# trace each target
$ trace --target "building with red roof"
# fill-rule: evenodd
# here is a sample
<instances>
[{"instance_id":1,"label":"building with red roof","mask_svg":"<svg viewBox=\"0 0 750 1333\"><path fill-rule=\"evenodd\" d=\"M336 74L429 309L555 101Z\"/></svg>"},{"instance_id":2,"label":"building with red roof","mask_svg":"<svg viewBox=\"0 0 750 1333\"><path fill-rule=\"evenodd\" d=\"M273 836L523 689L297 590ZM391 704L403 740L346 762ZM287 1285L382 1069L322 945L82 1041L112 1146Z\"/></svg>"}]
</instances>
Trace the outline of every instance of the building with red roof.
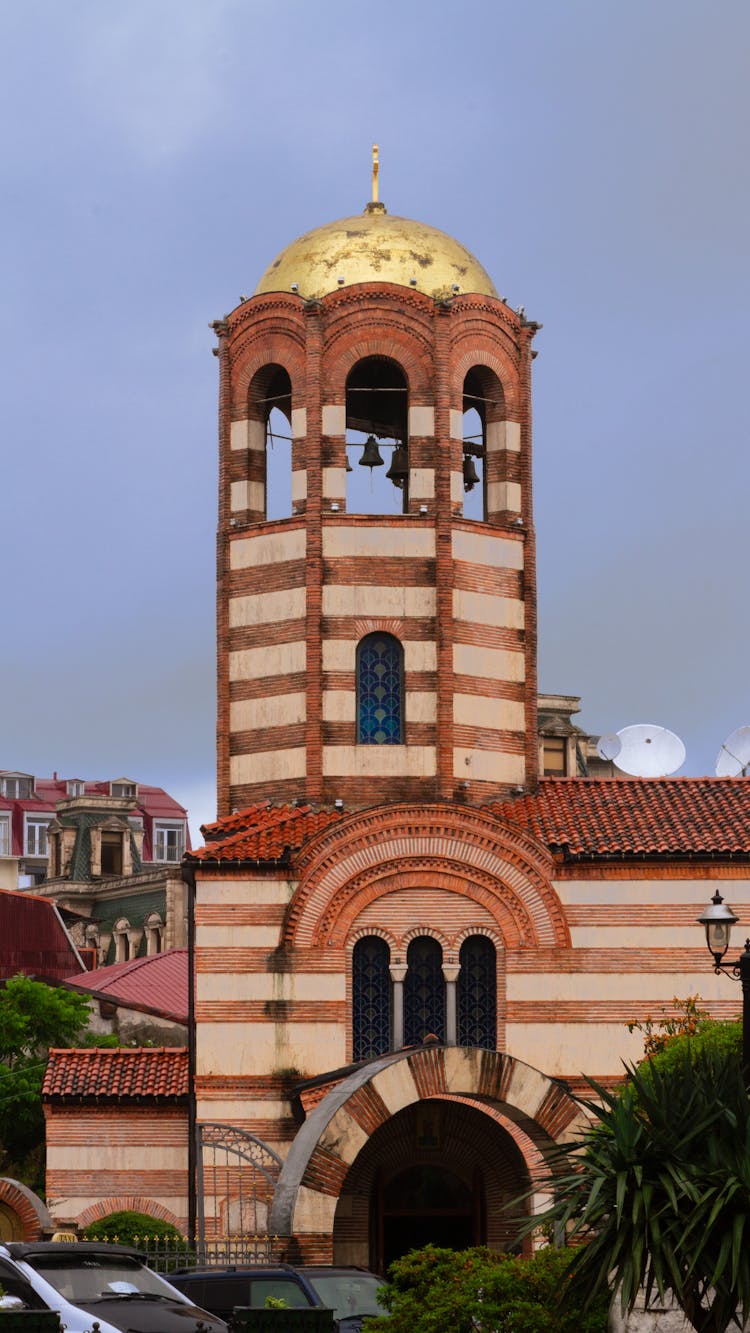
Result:
<instances>
[{"instance_id":1,"label":"building with red roof","mask_svg":"<svg viewBox=\"0 0 750 1333\"><path fill-rule=\"evenodd\" d=\"M361 216L320 227L289 246L265 272L254 294L215 325L220 379L218 589L218 820L205 828L205 846L185 855L194 1003L194 1075L187 1115L199 1165L178 1208L174 1176L150 1176L151 1206L202 1219L206 1235L270 1230L294 1258L384 1268L398 1253L424 1242L508 1249L516 1233L505 1204L528 1189L544 1152L580 1128L584 1074L614 1085L643 1048L629 1027L696 993L712 1016L732 1017L742 1002L731 978L715 976L696 918L717 889L750 931L750 785L740 779L602 777L585 734L573 722L577 699L537 695L537 614L531 442L531 369L537 324L509 308L473 255L441 231L388 214L375 196ZM49 1153L50 1195L82 1220L126 1197L128 1175L110 1171L91 1119L85 1167L67 1161L63 1137ZM217 1146L230 1164L225 1172L210 1169ZM274 488L286 467L285 508Z\"/></svg>"}]
</instances>

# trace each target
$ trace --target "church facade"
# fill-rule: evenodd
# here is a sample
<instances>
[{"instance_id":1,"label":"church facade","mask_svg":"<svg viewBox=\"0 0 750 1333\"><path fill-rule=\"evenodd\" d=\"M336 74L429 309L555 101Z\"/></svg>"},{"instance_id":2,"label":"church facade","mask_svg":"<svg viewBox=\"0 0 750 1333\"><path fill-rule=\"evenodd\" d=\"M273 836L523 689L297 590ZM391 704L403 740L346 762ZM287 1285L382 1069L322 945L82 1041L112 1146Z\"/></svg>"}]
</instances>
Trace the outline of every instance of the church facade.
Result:
<instances>
[{"instance_id":1,"label":"church facade","mask_svg":"<svg viewBox=\"0 0 750 1333\"><path fill-rule=\"evenodd\" d=\"M218 626L220 818L195 856L196 1120L237 1125L275 1150L279 1163L263 1220L305 1258L382 1266L417 1241L514 1243L504 1204L534 1181L546 1145L576 1132L584 1073L612 1083L640 1047L625 1025L671 1005L672 997L700 993L715 1014L736 1013L740 998L713 976L695 918L720 879L735 910L747 920L750 813L742 781L538 778L535 553L531 484L531 368L536 325L500 298L487 274L459 243L432 228L390 216L375 198L363 213L300 237L269 267L254 295L215 327L221 371ZM290 513L276 518L271 493L287 432ZM217 1232L232 1230L232 1189L209 1205ZM369 468L374 501L356 489Z\"/></svg>"},{"instance_id":2,"label":"church facade","mask_svg":"<svg viewBox=\"0 0 750 1333\"><path fill-rule=\"evenodd\" d=\"M140 1155L96 1190L96 1170L67 1167L63 1146L51 1159L53 1214L82 1219L105 1214L136 1191L141 1207L188 1227L196 1210L205 1237L269 1231L289 1258L384 1267L395 1255L418 1243L514 1245L516 1231L503 1206L538 1180L545 1148L576 1133L586 1075L614 1084L642 1046L626 1025L696 993L715 1016L734 1016L741 1000L729 979L714 977L696 917L718 887L745 925L750 924L750 789L742 779L540 778L537 718L535 550L532 501L531 372L536 324L502 300L484 269L460 243L436 229L387 214L376 194L363 213L301 236L271 264L252 295L218 323L220 474L218 547L218 821L205 828L205 846L185 856L195 1006L187 1101L167 1108L187 1140L143 1156L146 1082L138 1103ZM75 1085L73 1056L66 1105L97 1098L94 1086Z\"/></svg>"}]
</instances>

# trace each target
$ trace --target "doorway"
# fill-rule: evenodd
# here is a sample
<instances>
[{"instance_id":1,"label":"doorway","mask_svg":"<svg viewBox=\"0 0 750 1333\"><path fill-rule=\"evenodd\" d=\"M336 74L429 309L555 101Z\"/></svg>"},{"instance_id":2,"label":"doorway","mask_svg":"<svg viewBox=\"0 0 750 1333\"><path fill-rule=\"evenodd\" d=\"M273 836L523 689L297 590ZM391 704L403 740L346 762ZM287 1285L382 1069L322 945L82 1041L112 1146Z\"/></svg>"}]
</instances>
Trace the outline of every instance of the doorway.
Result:
<instances>
[{"instance_id":1,"label":"doorway","mask_svg":"<svg viewBox=\"0 0 750 1333\"><path fill-rule=\"evenodd\" d=\"M452 1171L438 1164L424 1163L408 1167L392 1176L379 1190L379 1228L382 1250L382 1267L386 1270L392 1261L410 1250L431 1243L442 1248L463 1249L480 1242L484 1231L481 1192L481 1178L477 1172L471 1185Z\"/></svg>"}]
</instances>

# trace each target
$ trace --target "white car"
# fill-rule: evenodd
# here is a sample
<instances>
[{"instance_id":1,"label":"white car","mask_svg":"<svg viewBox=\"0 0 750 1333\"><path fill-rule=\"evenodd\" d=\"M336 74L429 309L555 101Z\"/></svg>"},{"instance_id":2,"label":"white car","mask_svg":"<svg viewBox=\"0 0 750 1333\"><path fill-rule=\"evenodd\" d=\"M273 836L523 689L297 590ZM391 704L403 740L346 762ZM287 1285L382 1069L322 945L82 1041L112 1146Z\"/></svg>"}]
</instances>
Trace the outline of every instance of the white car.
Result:
<instances>
[{"instance_id":1,"label":"white car","mask_svg":"<svg viewBox=\"0 0 750 1333\"><path fill-rule=\"evenodd\" d=\"M56 1311L68 1333L91 1333L95 1320L101 1333L196 1333L197 1328L208 1333L226 1333L227 1325L223 1320L193 1305L190 1299L145 1265L137 1250L130 1247L83 1241L75 1243L47 1242L30 1243L6 1242L0 1245L0 1309L50 1309Z\"/></svg>"}]
</instances>

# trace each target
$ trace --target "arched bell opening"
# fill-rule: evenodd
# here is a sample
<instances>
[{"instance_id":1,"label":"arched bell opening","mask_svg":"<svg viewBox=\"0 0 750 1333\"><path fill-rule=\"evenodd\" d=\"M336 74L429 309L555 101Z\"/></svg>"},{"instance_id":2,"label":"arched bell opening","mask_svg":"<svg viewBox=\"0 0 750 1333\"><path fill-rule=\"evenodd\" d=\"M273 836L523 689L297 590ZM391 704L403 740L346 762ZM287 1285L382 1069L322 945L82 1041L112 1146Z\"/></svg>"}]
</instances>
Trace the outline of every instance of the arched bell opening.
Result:
<instances>
[{"instance_id":1,"label":"arched bell opening","mask_svg":"<svg viewBox=\"0 0 750 1333\"><path fill-rule=\"evenodd\" d=\"M529 1189L531 1176L518 1145L490 1113L464 1103L431 1097L404 1108L377 1129L363 1147L346 1175L335 1213L333 1237L333 1263L358 1264L383 1273L394 1259L411 1249L430 1243L458 1250L481 1244L497 1252L521 1251L517 1240L518 1220L505 1211L505 1205Z\"/></svg>"},{"instance_id":2,"label":"arched bell opening","mask_svg":"<svg viewBox=\"0 0 750 1333\"><path fill-rule=\"evenodd\" d=\"M502 385L496 375L486 366L478 365L471 368L464 379L462 403L463 427L464 517L478 521L486 521L491 518L493 510L508 508L506 503L499 504L492 484L505 480L504 443L501 434L501 425L505 417L505 403Z\"/></svg>"},{"instance_id":3,"label":"arched bell opening","mask_svg":"<svg viewBox=\"0 0 750 1333\"><path fill-rule=\"evenodd\" d=\"M403 371L396 362L384 357L368 357L357 363L346 379L346 440L347 472L346 506L348 512L385 515L408 512L408 385Z\"/></svg>"},{"instance_id":4,"label":"arched bell opening","mask_svg":"<svg viewBox=\"0 0 750 1333\"><path fill-rule=\"evenodd\" d=\"M291 435L292 392L290 376L285 368L277 364L270 364L258 371L251 382L249 407L251 420L258 424L250 436L250 446L248 462L248 510L259 512L267 520L290 517L292 513L292 440Z\"/></svg>"}]
</instances>

